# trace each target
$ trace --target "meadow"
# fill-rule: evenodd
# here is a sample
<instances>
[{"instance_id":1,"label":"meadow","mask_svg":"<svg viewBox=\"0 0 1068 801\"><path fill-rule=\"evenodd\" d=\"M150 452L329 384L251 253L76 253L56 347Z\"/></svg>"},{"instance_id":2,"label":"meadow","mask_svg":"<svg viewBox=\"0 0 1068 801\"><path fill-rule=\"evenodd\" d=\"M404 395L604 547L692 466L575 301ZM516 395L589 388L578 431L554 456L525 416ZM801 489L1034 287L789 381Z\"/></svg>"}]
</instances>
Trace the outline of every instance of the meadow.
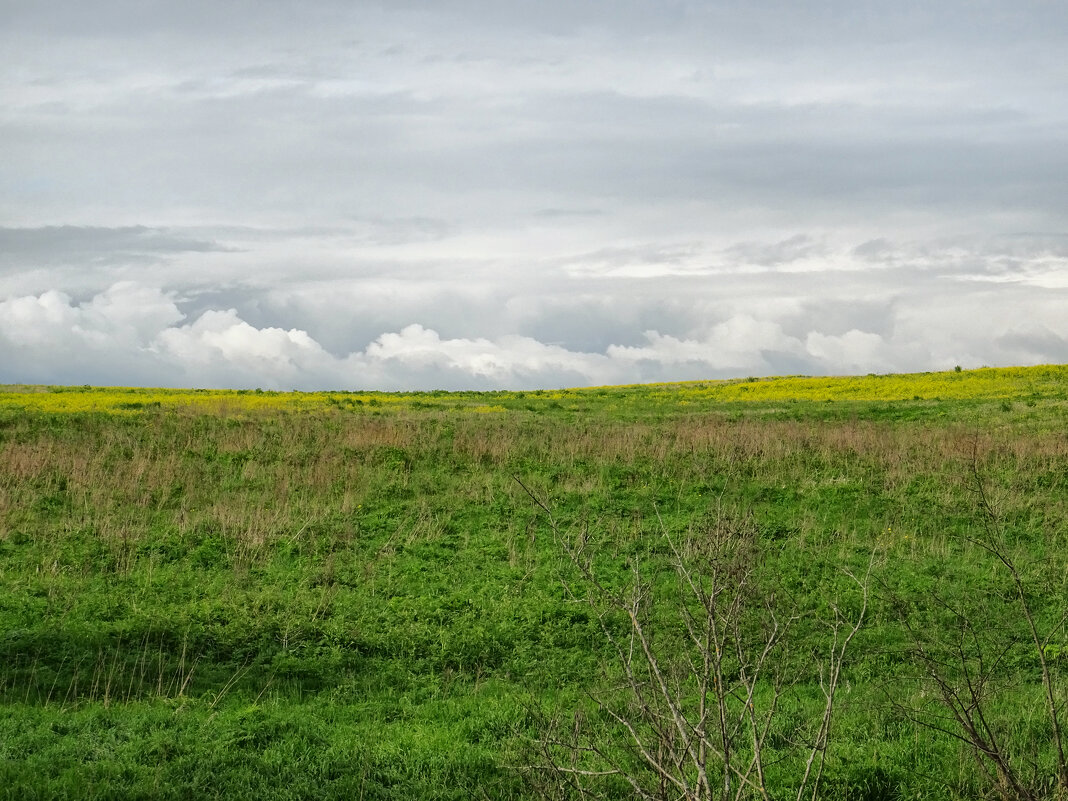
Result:
<instances>
[{"instance_id":1,"label":"meadow","mask_svg":"<svg viewBox=\"0 0 1068 801\"><path fill-rule=\"evenodd\" d=\"M671 674L671 699L703 704L713 694L684 659L696 600L679 581L679 565L723 580L718 620L733 625L731 676L771 639L771 621L791 621L747 695L722 691L726 710L764 731L761 780L691 797L795 798L823 721L827 722L819 799L1064 798L1068 776L1059 746L1068 645L1068 365L844 378L782 378L525 392L324 393L0 386L0 798L454 799L633 798L638 785L657 799L683 797L637 753L628 722L666 753L678 744L647 717L614 643L633 642L628 598ZM841 660L832 716L822 716L837 623L859 624ZM648 659L634 673L657 696ZM738 742L739 759L752 761L754 746Z\"/></svg>"}]
</instances>

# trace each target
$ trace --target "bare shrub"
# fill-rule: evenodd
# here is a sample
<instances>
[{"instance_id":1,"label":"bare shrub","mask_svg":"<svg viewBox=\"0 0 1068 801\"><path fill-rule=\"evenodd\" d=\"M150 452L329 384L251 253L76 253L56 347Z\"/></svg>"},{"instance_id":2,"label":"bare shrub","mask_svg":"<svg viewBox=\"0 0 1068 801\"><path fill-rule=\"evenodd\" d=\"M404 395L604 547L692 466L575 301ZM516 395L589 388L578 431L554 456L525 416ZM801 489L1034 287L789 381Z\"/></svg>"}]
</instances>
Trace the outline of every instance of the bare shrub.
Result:
<instances>
[{"instance_id":1,"label":"bare shrub","mask_svg":"<svg viewBox=\"0 0 1068 801\"><path fill-rule=\"evenodd\" d=\"M964 537L972 588L965 596L934 588L892 593L908 642L907 648L917 672L918 691L906 699L890 696L893 703L906 717L926 728L958 739L972 755L988 791L1005 801L1032 801L1068 798L1068 764L1066 760L1064 716L1066 698L1061 658L1068 633L1068 610L1044 604L1042 599L1063 569L1063 560L1037 560L1029 549L1020 548L1004 525L981 469L981 449L977 438L973 445L968 472L979 520L975 533ZM1057 551L1053 537L1044 545Z\"/></svg>"},{"instance_id":2,"label":"bare shrub","mask_svg":"<svg viewBox=\"0 0 1068 801\"><path fill-rule=\"evenodd\" d=\"M817 798L830 743L833 712L847 651L862 626L867 610L871 561L864 575L846 574L852 587L850 605L828 602L824 619L816 621L763 568L758 530L750 516L718 507L706 522L681 534L671 532L657 512L657 541L633 547L596 541L587 526L567 533L560 528L548 506L517 479L546 517L577 578L564 584L569 599L592 610L613 659L605 671L613 680L609 687L591 696L591 710L559 714L542 721L544 734L535 745L537 756L524 772L538 797L555 799L625 797L695 801L782 797L785 781L796 799ZM819 703L805 703L801 698L804 678L818 686ZM822 653L814 656L808 649L813 628L821 630ZM793 639L796 628L809 629L803 654ZM773 766L777 772L774 787L768 772Z\"/></svg>"}]
</instances>

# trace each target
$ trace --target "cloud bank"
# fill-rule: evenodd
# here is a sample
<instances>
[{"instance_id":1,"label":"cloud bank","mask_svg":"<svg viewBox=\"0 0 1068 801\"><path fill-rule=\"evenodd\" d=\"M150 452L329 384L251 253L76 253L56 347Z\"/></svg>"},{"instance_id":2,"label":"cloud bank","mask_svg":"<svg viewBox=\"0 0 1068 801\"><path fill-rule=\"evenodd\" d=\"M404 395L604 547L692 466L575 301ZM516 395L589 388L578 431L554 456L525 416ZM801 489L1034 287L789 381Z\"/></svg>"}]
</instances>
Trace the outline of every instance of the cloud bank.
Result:
<instances>
[{"instance_id":1,"label":"cloud bank","mask_svg":"<svg viewBox=\"0 0 1068 801\"><path fill-rule=\"evenodd\" d=\"M781 373L845 373L1068 360L1068 102L1068 5L1032 0L895 5L875 2L767 3L746 7L716 0L508 3L455 0L431 3L137 3L7 3L0 39L0 381L318 388L535 387Z\"/></svg>"},{"instance_id":2,"label":"cloud bank","mask_svg":"<svg viewBox=\"0 0 1068 801\"><path fill-rule=\"evenodd\" d=\"M515 333L495 337L447 336L414 322L378 335L357 351L331 352L305 329L253 325L234 308L205 310L194 316L183 311L174 293L131 282L120 282L80 302L56 290L0 301L0 345L6 354L0 380L52 383L57 370L71 383L88 383L288 389L440 389L501 388L518 389L783 373L817 374L905 370L918 361L944 369L960 362L973 364L976 352L995 353L1003 364L1068 361L1068 331L1061 298L1032 306L1026 321L998 314L992 297L988 317L975 318L976 297L954 306L949 298L937 303L901 303L879 325L866 324L842 308L820 315L818 300L809 309L803 304L778 319L740 312L718 322L690 326L683 335L643 329L634 345L611 343L599 351L579 349ZM815 319L823 319L823 328L804 330ZM939 346L930 348L932 331Z\"/></svg>"}]
</instances>

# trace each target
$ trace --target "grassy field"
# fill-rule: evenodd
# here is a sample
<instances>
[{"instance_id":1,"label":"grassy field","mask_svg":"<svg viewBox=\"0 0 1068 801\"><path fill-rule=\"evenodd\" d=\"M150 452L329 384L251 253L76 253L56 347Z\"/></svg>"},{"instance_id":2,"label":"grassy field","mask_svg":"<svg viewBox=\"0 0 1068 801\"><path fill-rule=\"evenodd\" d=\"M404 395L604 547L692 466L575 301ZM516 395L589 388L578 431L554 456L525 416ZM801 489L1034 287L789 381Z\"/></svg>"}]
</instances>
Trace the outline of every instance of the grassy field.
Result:
<instances>
[{"instance_id":1,"label":"grassy field","mask_svg":"<svg viewBox=\"0 0 1068 801\"><path fill-rule=\"evenodd\" d=\"M1062 617L1068 606L1068 365L849 378L785 378L528 392L464 393L296 393L8 386L0 394L0 798L526 799L547 793L541 754L553 718L626 755L628 744L606 709L625 709L619 662L606 634L627 632L627 621L610 616L566 549L580 537L607 588L625 589L637 569L661 643L673 644L685 604L672 581L670 542L698 543L723 534L725 519L745 527L761 587L798 617L780 663L790 667L789 687L761 686L753 703L769 711L767 795L792 798L807 752L804 720L822 704L820 666L834 605L856 617L859 591L843 571L870 572L868 610L844 662L820 798L980 798L996 793L998 771L973 754L931 674L933 664L953 688L975 686L991 733L1036 797L1056 797L1058 755L1045 703L1063 704L1068 641ZM634 792L615 775L588 781L596 797L631 798ZM1038 657L1004 556L1014 567L1043 646ZM757 618L742 633L760 639Z\"/></svg>"}]
</instances>

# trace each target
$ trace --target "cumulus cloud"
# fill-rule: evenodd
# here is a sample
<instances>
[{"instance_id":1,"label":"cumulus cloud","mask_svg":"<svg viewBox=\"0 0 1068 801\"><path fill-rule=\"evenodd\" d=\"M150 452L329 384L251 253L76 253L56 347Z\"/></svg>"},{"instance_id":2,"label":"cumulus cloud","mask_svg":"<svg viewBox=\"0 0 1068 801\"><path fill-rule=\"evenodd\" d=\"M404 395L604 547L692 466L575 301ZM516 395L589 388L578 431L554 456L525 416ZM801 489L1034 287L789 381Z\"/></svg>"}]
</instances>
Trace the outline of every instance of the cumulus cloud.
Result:
<instances>
[{"instance_id":1,"label":"cumulus cloud","mask_svg":"<svg viewBox=\"0 0 1068 801\"><path fill-rule=\"evenodd\" d=\"M269 379L276 385L296 382L303 385L307 376L318 378L329 374L333 366L329 355L303 330L271 327L256 328L238 317L235 309L222 311L209 310L189 325L168 328L158 331L147 347L160 355L162 359L181 367L185 375L196 375L198 371L207 370L210 375L232 375L244 383L256 378Z\"/></svg>"},{"instance_id":2,"label":"cumulus cloud","mask_svg":"<svg viewBox=\"0 0 1068 801\"><path fill-rule=\"evenodd\" d=\"M50 343L66 333L73 333L77 311L70 306L70 298L59 291L51 290L37 297L32 296L15 298L0 302L0 332L12 347Z\"/></svg>"},{"instance_id":3,"label":"cumulus cloud","mask_svg":"<svg viewBox=\"0 0 1068 801\"><path fill-rule=\"evenodd\" d=\"M828 368L833 369L837 368L847 372L877 372L890 370L893 366L893 360L890 356L889 347L882 337L873 333L852 329L838 336L824 334L816 331L810 332L805 341L806 351Z\"/></svg>"},{"instance_id":4,"label":"cumulus cloud","mask_svg":"<svg viewBox=\"0 0 1068 801\"><path fill-rule=\"evenodd\" d=\"M138 345L161 329L180 320L182 316L171 297L157 289L122 281L93 297L87 302L78 304L61 291L51 290L36 296L19 297L0 302L0 335L14 345L43 345L82 342L104 346L112 344Z\"/></svg>"},{"instance_id":5,"label":"cumulus cloud","mask_svg":"<svg viewBox=\"0 0 1068 801\"><path fill-rule=\"evenodd\" d=\"M520 336L504 336L497 340L456 338L443 340L437 332L413 323L396 333L384 333L366 348L364 357L371 362L393 362L418 369L437 367L503 386L525 381L537 381L545 375L571 374L581 382L608 375L612 370L605 357L594 354L577 353L558 346L544 344L532 338Z\"/></svg>"},{"instance_id":6,"label":"cumulus cloud","mask_svg":"<svg viewBox=\"0 0 1068 801\"><path fill-rule=\"evenodd\" d=\"M513 333L491 337L442 335L438 330L414 323L380 333L356 348L342 352L330 352L305 328L252 325L235 308L203 310L192 318L182 311L174 292L124 281L81 301L54 290L0 301L0 382L151 384L169 386L225 386L289 389L449 389L530 388L749 375L782 372L817 374L915 369L914 364L1032 363L1062 359L1068 350L1068 327L1059 298L1031 307L1028 321L1012 316L977 318L971 313L975 301L954 305L950 296L903 303L878 331L853 327L841 330L849 315L819 317L798 306L783 305L764 314L736 314L714 323L692 325L678 335L647 328L635 344L610 343L601 350L576 349ZM938 341L935 347L917 333L921 328ZM997 358L979 361L982 347ZM987 345L994 330L995 351Z\"/></svg>"},{"instance_id":7,"label":"cumulus cloud","mask_svg":"<svg viewBox=\"0 0 1068 801\"><path fill-rule=\"evenodd\" d=\"M768 320L759 320L747 315L738 315L712 327L701 340L683 339L653 331L646 332L647 344L638 347L610 346L607 351L609 356L622 362L646 362L668 366L688 363L699 365L718 374L724 371L744 372L747 368L766 369L768 365L764 354L769 351L798 351L798 342L784 334L780 325Z\"/></svg>"}]
</instances>

